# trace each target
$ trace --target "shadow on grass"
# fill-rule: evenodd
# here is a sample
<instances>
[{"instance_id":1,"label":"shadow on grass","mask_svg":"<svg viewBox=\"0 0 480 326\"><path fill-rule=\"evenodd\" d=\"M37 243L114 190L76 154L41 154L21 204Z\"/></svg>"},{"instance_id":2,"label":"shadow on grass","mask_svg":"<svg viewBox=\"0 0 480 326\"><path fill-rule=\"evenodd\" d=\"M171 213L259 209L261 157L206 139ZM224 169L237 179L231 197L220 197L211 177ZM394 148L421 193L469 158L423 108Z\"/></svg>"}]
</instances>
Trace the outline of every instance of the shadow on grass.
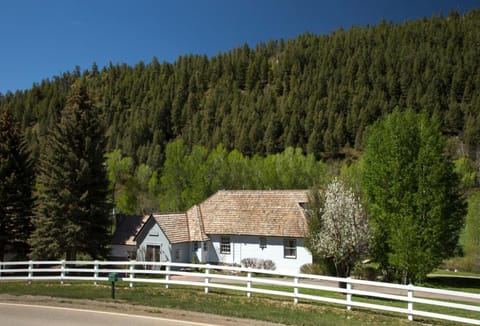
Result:
<instances>
[{"instance_id":1,"label":"shadow on grass","mask_svg":"<svg viewBox=\"0 0 480 326\"><path fill-rule=\"evenodd\" d=\"M430 276L424 286L439 288L464 289L471 289L476 292L480 291L480 278L459 277L453 276Z\"/></svg>"}]
</instances>

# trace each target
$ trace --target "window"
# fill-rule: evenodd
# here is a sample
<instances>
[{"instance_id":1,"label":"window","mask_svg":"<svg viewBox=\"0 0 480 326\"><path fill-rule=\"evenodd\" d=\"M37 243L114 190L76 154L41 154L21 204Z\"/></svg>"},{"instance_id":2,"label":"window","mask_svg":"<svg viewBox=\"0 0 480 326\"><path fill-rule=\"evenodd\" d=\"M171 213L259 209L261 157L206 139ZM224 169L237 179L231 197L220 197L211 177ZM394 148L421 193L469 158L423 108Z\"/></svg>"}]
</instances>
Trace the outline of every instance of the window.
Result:
<instances>
[{"instance_id":1,"label":"window","mask_svg":"<svg viewBox=\"0 0 480 326\"><path fill-rule=\"evenodd\" d=\"M207 242L203 242L203 250L206 251L208 250L208 243Z\"/></svg>"},{"instance_id":2,"label":"window","mask_svg":"<svg viewBox=\"0 0 480 326\"><path fill-rule=\"evenodd\" d=\"M198 249L198 242L194 242L193 250L195 253Z\"/></svg>"},{"instance_id":3,"label":"window","mask_svg":"<svg viewBox=\"0 0 480 326\"><path fill-rule=\"evenodd\" d=\"M147 245L146 252L146 261L158 262L160 261L160 257L161 247L158 245Z\"/></svg>"},{"instance_id":4,"label":"window","mask_svg":"<svg viewBox=\"0 0 480 326\"><path fill-rule=\"evenodd\" d=\"M176 260L180 260L180 251L179 249L175 249L175 254L174 256Z\"/></svg>"},{"instance_id":5,"label":"window","mask_svg":"<svg viewBox=\"0 0 480 326\"><path fill-rule=\"evenodd\" d=\"M296 259L296 239L284 239L284 258L291 258Z\"/></svg>"},{"instance_id":6,"label":"window","mask_svg":"<svg viewBox=\"0 0 480 326\"><path fill-rule=\"evenodd\" d=\"M221 237L220 246L220 250L221 254L230 254L231 252L231 250L230 237Z\"/></svg>"},{"instance_id":7,"label":"window","mask_svg":"<svg viewBox=\"0 0 480 326\"><path fill-rule=\"evenodd\" d=\"M260 237L259 240L259 245L261 249L265 249L267 246L267 241L266 237Z\"/></svg>"}]
</instances>

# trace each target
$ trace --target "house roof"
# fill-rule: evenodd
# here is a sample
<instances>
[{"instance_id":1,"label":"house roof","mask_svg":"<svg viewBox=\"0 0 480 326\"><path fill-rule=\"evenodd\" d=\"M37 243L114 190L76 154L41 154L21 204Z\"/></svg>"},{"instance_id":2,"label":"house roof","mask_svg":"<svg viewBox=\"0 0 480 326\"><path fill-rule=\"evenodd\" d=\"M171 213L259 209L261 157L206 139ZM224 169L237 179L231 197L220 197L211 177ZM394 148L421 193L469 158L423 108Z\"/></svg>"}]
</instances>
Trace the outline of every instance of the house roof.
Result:
<instances>
[{"instance_id":1,"label":"house roof","mask_svg":"<svg viewBox=\"0 0 480 326\"><path fill-rule=\"evenodd\" d=\"M174 213L170 214L156 214L152 216L163 231L171 243L179 243L191 241L188 228L187 217L186 213Z\"/></svg>"},{"instance_id":2,"label":"house roof","mask_svg":"<svg viewBox=\"0 0 480 326\"><path fill-rule=\"evenodd\" d=\"M206 234L252 235L294 237L305 237L307 226L305 211L300 204L308 202L308 190L269 190L227 191L223 190L218 192L200 204L198 209L204 229L202 231Z\"/></svg>"},{"instance_id":3,"label":"house roof","mask_svg":"<svg viewBox=\"0 0 480 326\"><path fill-rule=\"evenodd\" d=\"M192 207L185 213L157 214L151 216L161 228L171 243L178 243L192 241L207 241L209 235L246 235L292 237L303 238L307 231L307 223L304 209L302 205L308 201L308 190L223 190L217 192L200 204Z\"/></svg>"},{"instance_id":4,"label":"house roof","mask_svg":"<svg viewBox=\"0 0 480 326\"><path fill-rule=\"evenodd\" d=\"M144 224L148 218L148 216L136 216L116 215L117 220L116 227L111 243L114 245L136 245L135 237Z\"/></svg>"}]
</instances>

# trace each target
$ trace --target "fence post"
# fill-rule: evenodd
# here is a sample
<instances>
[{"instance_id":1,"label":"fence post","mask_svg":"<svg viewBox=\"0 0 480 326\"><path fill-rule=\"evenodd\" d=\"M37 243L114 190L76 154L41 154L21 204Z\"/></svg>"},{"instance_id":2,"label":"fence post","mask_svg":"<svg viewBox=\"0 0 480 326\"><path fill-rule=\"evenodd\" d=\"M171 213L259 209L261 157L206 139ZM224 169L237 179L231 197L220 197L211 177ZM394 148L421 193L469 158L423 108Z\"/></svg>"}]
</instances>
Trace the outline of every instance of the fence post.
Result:
<instances>
[{"instance_id":1,"label":"fence post","mask_svg":"<svg viewBox=\"0 0 480 326\"><path fill-rule=\"evenodd\" d=\"M61 269L60 278L62 286L64 284L65 272L65 260L61 260Z\"/></svg>"},{"instance_id":2,"label":"fence post","mask_svg":"<svg viewBox=\"0 0 480 326\"><path fill-rule=\"evenodd\" d=\"M169 288L170 274L170 267L168 264L166 267L166 283L165 288L167 289Z\"/></svg>"},{"instance_id":3,"label":"fence post","mask_svg":"<svg viewBox=\"0 0 480 326\"><path fill-rule=\"evenodd\" d=\"M208 285L210 280L209 277L210 271L209 264L207 264L205 270L205 287L204 289L206 294L208 294L209 290L209 289Z\"/></svg>"},{"instance_id":4,"label":"fence post","mask_svg":"<svg viewBox=\"0 0 480 326\"><path fill-rule=\"evenodd\" d=\"M29 261L28 272L28 284L31 284L33 276L33 261L31 260Z\"/></svg>"},{"instance_id":5,"label":"fence post","mask_svg":"<svg viewBox=\"0 0 480 326\"><path fill-rule=\"evenodd\" d=\"M247 297L250 298L251 296L251 290L250 292L252 282L251 279L252 274L251 271L248 271L247 276Z\"/></svg>"},{"instance_id":6,"label":"fence post","mask_svg":"<svg viewBox=\"0 0 480 326\"><path fill-rule=\"evenodd\" d=\"M352 308L351 304L352 300L352 296L351 292L352 288L351 279L349 276L347 279L346 289L347 291L347 310L349 310L349 312Z\"/></svg>"},{"instance_id":7,"label":"fence post","mask_svg":"<svg viewBox=\"0 0 480 326\"><path fill-rule=\"evenodd\" d=\"M300 278L296 277L294 279L294 304L298 304L298 297L299 291L298 286L297 286L299 282L299 279Z\"/></svg>"},{"instance_id":8,"label":"fence post","mask_svg":"<svg viewBox=\"0 0 480 326\"><path fill-rule=\"evenodd\" d=\"M410 284L408 286L408 319L409 321L413 321L413 286L414 285Z\"/></svg>"},{"instance_id":9,"label":"fence post","mask_svg":"<svg viewBox=\"0 0 480 326\"><path fill-rule=\"evenodd\" d=\"M94 263L94 285L97 286L98 284L97 280L99 275L98 271L99 267L98 264L98 260L95 260Z\"/></svg>"},{"instance_id":10,"label":"fence post","mask_svg":"<svg viewBox=\"0 0 480 326\"><path fill-rule=\"evenodd\" d=\"M130 262L129 272L130 271L129 279L130 279L129 287L132 288L133 286L133 280L135 275L134 274L134 269L135 271L134 266L135 268L134 262L132 259Z\"/></svg>"}]
</instances>

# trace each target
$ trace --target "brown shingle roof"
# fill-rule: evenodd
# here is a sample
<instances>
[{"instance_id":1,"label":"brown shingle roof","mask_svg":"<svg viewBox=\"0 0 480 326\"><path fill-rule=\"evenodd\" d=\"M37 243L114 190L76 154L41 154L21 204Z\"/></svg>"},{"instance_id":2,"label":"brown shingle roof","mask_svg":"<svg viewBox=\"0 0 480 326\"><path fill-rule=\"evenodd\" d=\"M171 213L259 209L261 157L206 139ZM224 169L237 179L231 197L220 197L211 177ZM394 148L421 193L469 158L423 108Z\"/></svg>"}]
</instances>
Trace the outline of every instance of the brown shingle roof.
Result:
<instances>
[{"instance_id":1,"label":"brown shingle roof","mask_svg":"<svg viewBox=\"0 0 480 326\"><path fill-rule=\"evenodd\" d=\"M171 243L178 243L192 241L208 241L208 235L218 234L233 235L247 235L293 237L306 237L307 225L304 209L300 204L308 202L308 190L250 190L226 191L222 190L216 193L200 204L192 207L185 213L159 214L151 215L162 229Z\"/></svg>"},{"instance_id":2,"label":"brown shingle roof","mask_svg":"<svg viewBox=\"0 0 480 326\"><path fill-rule=\"evenodd\" d=\"M175 213L171 214L165 214L153 215L153 217L157 223L163 231L171 243L178 243L191 241L190 240L189 234L187 226L187 217L185 213Z\"/></svg>"},{"instance_id":3,"label":"brown shingle roof","mask_svg":"<svg viewBox=\"0 0 480 326\"><path fill-rule=\"evenodd\" d=\"M195 205L187 211L186 216L187 214L189 234L191 241L204 241L208 240L208 238L204 231L204 225L203 220L202 213L199 206Z\"/></svg>"},{"instance_id":4,"label":"brown shingle roof","mask_svg":"<svg viewBox=\"0 0 480 326\"><path fill-rule=\"evenodd\" d=\"M199 212L203 221L204 231L207 235L214 234L249 235L274 236L305 237L307 225L304 209L299 205L308 201L308 190L276 190L268 191L262 190L260 191L219 191L199 205Z\"/></svg>"}]
</instances>

